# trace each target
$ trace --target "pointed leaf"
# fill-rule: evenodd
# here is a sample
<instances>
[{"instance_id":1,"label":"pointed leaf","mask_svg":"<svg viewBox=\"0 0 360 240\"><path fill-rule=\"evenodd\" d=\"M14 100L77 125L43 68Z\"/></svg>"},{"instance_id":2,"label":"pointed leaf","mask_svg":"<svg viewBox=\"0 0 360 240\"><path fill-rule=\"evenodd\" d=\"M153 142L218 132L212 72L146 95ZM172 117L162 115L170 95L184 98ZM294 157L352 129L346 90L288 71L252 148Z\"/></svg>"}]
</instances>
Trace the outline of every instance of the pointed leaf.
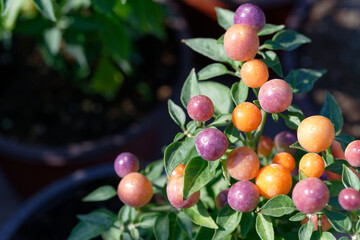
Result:
<instances>
[{"instance_id":1,"label":"pointed leaf","mask_svg":"<svg viewBox=\"0 0 360 240\"><path fill-rule=\"evenodd\" d=\"M228 113L224 113L226 114L221 114L218 116L216 118L212 123L208 125L209 127L213 126L214 127L225 127L229 125L232 121L232 114Z\"/></svg>"},{"instance_id":2,"label":"pointed leaf","mask_svg":"<svg viewBox=\"0 0 360 240\"><path fill-rule=\"evenodd\" d=\"M215 240L220 240L222 239L233 232L239 224L242 216L242 213L238 212L234 210L229 206L224 206L220 211L217 217L216 222L219 228L215 230L215 233L212 239Z\"/></svg>"},{"instance_id":3,"label":"pointed leaf","mask_svg":"<svg viewBox=\"0 0 360 240\"><path fill-rule=\"evenodd\" d=\"M282 78L283 76L282 67L279 58L275 52L273 51L267 51L263 53L262 54L263 58L262 60L266 65L267 67L272 69L276 74Z\"/></svg>"},{"instance_id":4,"label":"pointed leaf","mask_svg":"<svg viewBox=\"0 0 360 240\"><path fill-rule=\"evenodd\" d=\"M340 133L343 126L343 117L342 112L336 101L332 95L330 93L326 92L326 97L325 102L320 112L320 115L324 116L330 119L334 126L335 130L335 131L338 135Z\"/></svg>"},{"instance_id":5,"label":"pointed leaf","mask_svg":"<svg viewBox=\"0 0 360 240\"><path fill-rule=\"evenodd\" d=\"M246 236L250 230L253 226L255 218L254 214L253 212L250 212L246 213L242 213L242 215L241 220L239 225L240 227L240 232L241 236Z\"/></svg>"},{"instance_id":6,"label":"pointed leaf","mask_svg":"<svg viewBox=\"0 0 360 240\"><path fill-rule=\"evenodd\" d=\"M121 224L124 224L128 222L132 222L135 219L136 215L136 209L127 205L125 205L119 210L118 214L118 218Z\"/></svg>"},{"instance_id":7,"label":"pointed leaf","mask_svg":"<svg viewBox=\"0 0 360 240\"><path fill-rule=\"evenodd\" d=\"M105 209L98 209L100 210L95 210L87 214L77 215L77 218L82 221L92 225L95 226L96 226L104 230L110 228L116 220L116 215L112 212Z\"/></svg>"},{"instance_id":8,"label":"pointed leaf","mask_svg":"<svg viewBox=\"0 0 360 240\"><path fill-rule=\"evenodd\" d=\"M69 237L68 236L68 240L87 240L95 238L100 235L103 230L103 229L97 226L81 221L79 221L79 222L72 230Z\"/></svg>"},{"instance_id":9,"label":"pointed leaf","mask_svg":"<svg viewBox=\"0 0 360 240\"><path fill-rule=\"evenodd\" d=\"M62 36L60 29L56 27L54 27L50 29L46 29L44 32L44 41L50 52L53 56L58 54L59 53Z\"/></svg>"},{"instance_id":10,"label":"pointed leaf","mask_svg":"<svg viewBox=\"0 0 360 240\"><path fill-rule=\"evenodd\" d=\"M158 217L157 216L154 227L154 233L156 240L168 240L169 238L169 219L168 215L162 215Z\"/></svg>"},{"instance_id":11,"label":"pointed leaf","mask_svg":"<svg viewBox=\"0 0 360 240\"><path fill-rule=\"evenodd\" d=\"M280 25L266 24L262 30L258 33L258 36L261 36L270 35L276 32L283 30L285 27L285 25Z\"/></svg>"},{"instance_id":12,"label":"pointed leaf","mask_svg":"<svg viewBox=\"0 0 360 240\"><path fill-rule=\"evenodd\" d=\"M241 81L233 84L231 90L231 95L233 102L237 105L239 105L241 103L245 102L248 96L249 87L242 81Z\"/></svg>"},{"instance_id":13,"label":"pointed leaf","mask_svg":"<svg viewBox=\"0 0 360 240\"><path fill-rule=\"evenodd\" d=\"M105 185L98 188L92 192L82 199L83 202L103 201L105 201L112 198L117 195L117 192L113 186L109 185Z\"/></svg>"},{"instance_id":14,"label":"pointed leaf","mask_svg":"<svg viewBox=\"0 0 360 240\"><path fill-rule=\"evenodd\" d=\"M307 152L300 144L298 141L289 146L291 148L293 148L301 150Z\"/></svg>"},{"instance_id":15,"label":"pointed leaf","mask_svg":"<svg viewBox=\"0 0 360 240\"><path fill-rule=\"evenodd\" d=\"M232 11L225 9L217 7L215 7L216 12L217 16L217 20L219 25L226 30L234 24L234 19L235 13Z\"/></svg>"},{"instance_id":16,"label":"pointed leaf","mask_svg":"<svg viewBox=\"0 0 360 240\"><path fill-rule=\"evenodd\" d=\"M307 223L301 226L298 233L299 239L304 240L310 240L313 232L314 226L315 225L311 222L307 222Z\"/></svg>"},{"instance_id":17,"label":"pointed leaf","mask_svg":"<svg viewBox=\"0 0 360 240\"><path fill-rule=\"evenodd\" d=\"M168 110L171 117L177 125L178 125L183 128L185 125L186 121L186 117L185 113L182 109L181 107L176 104L170 99L168 101Z\"/></svg>"},{"instance_id":18,"label":"pointed leaf","mask_svg":"<svg viewBox=\"0 0 360 240\"><path fill-rule=\"evenodd\" d=\"M290 51L294 50L304 44L312 42L311 41L311 40L305 36L295 31L291 30L284 30L275 34L272 40L266 40L262 47L260 48L263 48L271 50L281 50Z\"/></svg>"},{"instance_id":19,"label":"pointed leaf","mask_svg":"<svg viewBox=\"0 0 360 240\"><path fill-rule=\"evenodd\" d=\"M347 161L346 160L342 160L338 159L337 160L325 167L327 168L324 168L328 171L341 175L342 175L343 169L343 164L347 165Z\"/></svg>"},{"instance_id":20,"label":"pointed leaf","mask_svg":"<svg viewBox=\"0 0 360 240\"><path fill-rule=\"evenodd\" d=\"M221 76L227 74L232 74L232 72L228 70L226 66L220 63L214 63L205 67L198 72L198 79L201 80L205 80L216 77Z\"/></svg>"},{"instance_id":21,"label":"pointed leaf","mask_svg":"<svg viewBox=\"0 0 360 240\"><path fill-rule=\"evenodd\" d=\"M285 195L277 195L269 200L260 208L260 212L265 215L275 217L280 217L284 215L289 214L296 210L296 208L291 198Z\"/></svg>"},{"instance_id":22,"label":"pointed leaf","mask_svg":"<svg viewBox=\"0 0 360 240\"><path fill-rule=\"evenodd\" d=\"M306 215L304 213L300 212L297 213L288 219L291 221L300 221L304 219L305 219Z\"/></svg>"},{"instance_id":23,"label":"pointed leaf","mask_svg":"<svg viewBox=\"0 0 360 240\"><path fill-rule=\"evenodd\" d=\"M272 222L270 217L262 214L258 214L256 220L256 226L255 224L256 231L259 237L263 240L273 240L275 239L274 234L274 230Z\"/></svg>"},{"instance_id":24,"label":"pointed leaf","mask_svg":"<svg viewBox=\"0 0 360 240\"><path fill-rule=\"evenodd\" d=\"M302 69L293 70L292 69L286 77L285 76L285 81L289 83L292 88L293 93L295 94L306 93L310 91L312 89L315 82L326 73L326 70L317 70L300 68Z\"/></svg>"},{"instance_id":25,"label":"pointed leaf","mask_svg":"<svg viewBox=\"0 0 360 240\"><path fill-rule=\"evenodd\" d=\"M204 206L200 200L197 204L190 208L188 208L184 209L184 212L190 217L193 222L194 223L198 225L213 229L218 229L218 227L213 219L212 219L207 210Z\"/></svg>"},{"instance_id":26,"label":"pointed leaf","mask_svg":"<svg viewBox=\"0 0 360 240\"><path fill-rule=\"evenodd\" d=\"M191 240L192 237L192 221L188 215L187 215L183 212L179 212L177 215L177 223L180 227L187 235Z\"/></svg>"},{"instance_id":27,"label":"pointed leaf","mask_svg":"<svg viewBox=\"0 0 360 240\"><path fill-rule=\"evenodd\" d=\"M330 210L324 209L324 212L326 216L327 216L329 221L335 230L341 233L349 233L351 229L352 225L350 218L344 214L340 212L328 211Z\"/></svg>"},{"instance_id":28,"label":"pointed leaf","mask_svg":"<svg viewBox=\"0 0 360 240\"><path fill-rule=\"evenodd\" d=\"M45 17L54 22L56 21L56 19L54 11L53 4L51 0L34 0L34 2L39 10Z\"/></svg>"},{"instance_id":29,"label":"pointed leaf","mask_svg":"<svg viewBox=\"0 0 360 240\"><path fill-rule=\"evenodd\" d=\"M356 174L348 167L345 165L343 165L342 180L343 183L345 187L351 187L359 191L360 189L360 181Z\"/></svg>"},{"instance_id":30,"label":"pointed leaf","mask_svg":"<svg viewBox=\"0 0 360 240\"><path fill-rule=\"evenodd\" d=\"M194 69L192 69L189 75L185 81L181 91L181 97L180 95L181 101L185 109L187 109L187 105L189 101L192 97L200 94L200 91L198 83L197 76Z\"/></svg>"}]
</instances>

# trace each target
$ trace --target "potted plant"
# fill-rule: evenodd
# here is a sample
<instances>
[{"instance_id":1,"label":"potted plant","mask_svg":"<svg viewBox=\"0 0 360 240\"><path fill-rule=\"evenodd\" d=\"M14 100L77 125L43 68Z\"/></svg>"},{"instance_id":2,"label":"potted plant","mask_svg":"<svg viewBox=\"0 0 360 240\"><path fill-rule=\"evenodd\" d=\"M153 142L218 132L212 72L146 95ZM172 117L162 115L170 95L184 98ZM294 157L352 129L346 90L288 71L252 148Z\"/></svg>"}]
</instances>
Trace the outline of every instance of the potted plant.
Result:
<instances>
[{"instance_id":1,"label":"potted plant","mask_svg":"<svg viewBox=\"0 0 360 240\"><path fill-rule=\"evenodd\" d=\"M2 72L9 80L2 86L1 101L8 103L1 108L0 146L1 158L0 164L6 175L20 193L27 196L54 180L82 167L112 160L117 154L119 150L136 152L143 159L152 159L161 155L161 142L169 141L161 134L161 130L172 131L166 124L166 99L179 93L180 83L177 77L188 71L191 58L178 40L187 36L186 23L175 4L160 4L151 0L139 1L110 1L105 4L101 1L24 1L6 1L2 13L1 23L2 53ZM34 179L29 184L22 179ZM149 8L152 14L148 14Z\"/></svg>"}]
</instances>

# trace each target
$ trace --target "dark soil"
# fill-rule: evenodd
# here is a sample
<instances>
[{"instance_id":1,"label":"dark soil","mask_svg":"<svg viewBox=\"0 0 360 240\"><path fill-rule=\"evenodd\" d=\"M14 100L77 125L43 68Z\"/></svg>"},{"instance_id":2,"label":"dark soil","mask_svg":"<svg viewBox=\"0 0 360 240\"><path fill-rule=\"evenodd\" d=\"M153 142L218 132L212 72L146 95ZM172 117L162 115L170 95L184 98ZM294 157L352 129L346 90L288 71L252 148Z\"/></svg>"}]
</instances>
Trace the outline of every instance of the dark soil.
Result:
<instances>
[{"instance_id":1,"label":"dark soil","mask_svg":"<svg viewBox=\"0 0 360 240\"><path fill-rule=\"evenodd\" d=\"M2 74L2 85L0 89L0 135L20 142L24 142L34 145L54 145L67 144L87 140L91 140L105 135L117 133L127 128L128 124L146 115L158 104L170 97L173 85L178 75L179 51L180 40L174 31L169 31L168 42L162 42L155 38L149 37L138 42L139 51L142 56L142 65L138 66L134 75L127 78L114 100L108 100L102 96L84 92L71 79L62 77L59 73L48 68L42 60L38 51L30 39L16 38L10 51L1 51L0 56L0 70Z\"/></svg>"}]
</instances>

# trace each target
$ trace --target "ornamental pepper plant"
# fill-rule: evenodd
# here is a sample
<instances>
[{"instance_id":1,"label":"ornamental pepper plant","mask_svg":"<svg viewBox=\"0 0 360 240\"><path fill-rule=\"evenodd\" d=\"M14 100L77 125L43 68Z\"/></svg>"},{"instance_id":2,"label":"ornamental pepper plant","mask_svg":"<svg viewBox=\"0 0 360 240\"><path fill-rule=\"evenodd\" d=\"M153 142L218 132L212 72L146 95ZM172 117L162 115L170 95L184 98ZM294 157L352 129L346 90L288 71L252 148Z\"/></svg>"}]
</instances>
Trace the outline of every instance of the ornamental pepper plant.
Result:
<instances>
[{"instance_id":1,"label":"ornamental pepper plant","mask_svg":"<svg viewBox=\"0 0 360 240\"><path fill-rule=\"evenodd\" d=\"M301 109L293 104L294 95L309 92L314 84L326 71L310 69L293 69L284 77L279 56L279 51L290 51L310 42L307 37L297 32L285 29L283 25L266 24L266 17L258 5L242 4L235 12L219 8L216 9L219 25L224 28L224 34L217 39L203 38L187 39L182 42L194 51L212 59L213 63L199 70L192 69L182 87L179 106L173 100L168 101L169 115L180 128L173 141L166 148L163 159L153 162L138 173L138 159L130 153L122 153L115 159L115 169L121 179L117 189L112 186L104 186L89 194L83 201L102 201L118 196L123 204L119 212L115 213L102 209L78 216L79 222L68 239L89 239L100 236L104 239L254 239L270 240L277 239L325 240L336 239L359 239L360 225L359 211L360 201L360 141L341 133L343 122L341 110L333 97L327 92L325 103L318 115L305 117ZM262 134L268 118L283 119L289 130L277 133L274 139ZM225 75L234 76L232 87L222 84L218 79ZM249 92L253 92L256 100L250 100Z\"/></svg>"}]
</instances>

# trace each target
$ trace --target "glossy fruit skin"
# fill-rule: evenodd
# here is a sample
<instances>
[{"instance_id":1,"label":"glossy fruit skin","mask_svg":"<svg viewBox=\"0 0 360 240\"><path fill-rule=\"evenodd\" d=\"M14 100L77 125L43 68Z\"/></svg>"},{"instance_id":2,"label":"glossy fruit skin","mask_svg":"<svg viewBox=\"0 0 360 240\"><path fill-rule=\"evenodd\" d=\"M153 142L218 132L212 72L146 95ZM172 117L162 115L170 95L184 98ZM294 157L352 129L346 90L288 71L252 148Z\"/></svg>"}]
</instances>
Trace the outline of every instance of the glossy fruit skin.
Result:
<instances>
[{"instance_id":1,"label":"glossy fruit skin","mask_svg":"<svg viewBox=\"0 0 360 240\"><path fill-rule=\"evenodd\" d=\"M333 125L329 119L319 115L311 116L304 119L299 125L297 132L297 137L300 144L304 149L310 152L320 152L325 150L330 147L334 139L335 135L335 130Z\"/></svg>"},{"instance_id":2,"label":"glossy fruit skin","mask_svg":"<svg viewBox=\"0 0 360 240\"><path fill-rule=\"evenodd\" d=\"M257 149L258 153L259 154L263 156L269 156L272 152L274 146L274 142L273 141L270 137L263 135L260 137Z\"/></svg>"},{"instance_id":3,"label":"glossy fruit skin","mask_svg":"<svg viewBox=\"0 0 360 240\"><path fill-rule=\"evenodd\" d=\"M299 163L299 168L306 176L307 177L313 177L320 178L324 172L325 170L325 164L323 159L319 154L313 153L306 153L301 159Z\"/></svg>"},{"instance_id":4,"label":"glossy fruit skin","mask_svg":"<svg viewBox=\"0 0 360 240\"><path fill-rule=\"evenodd\" d=\"M132 172L137 172L139 169L139 161L137 157L133 154L129 152L123 152L117 156L114 162L114 169L117 175L122 178L126 176L128 174Z\"/></svg>"},{"instance_id":5,"label":"glossy fruit skin","mask_svg":"<svg viewBox=\"0 0 360 240\"><path fill-rule=\"evenodd\" d=\"M222 209L224 206L228 205L228 195L229 189L225 189L218 193L218 194L215 199L215 205L218 210Z\"/></svg>"},{"instance_id":6,"label":"glossy fruit skin","mask_svg":"<svg viewBox=\"0 0 360 240\"><path fill-rule=\"evenodd\" d=\"M269 199L278 195L282 194L286 195L290 192L292 185L292 178L291 174L289 170L283 166L279 164L271 164L265 166L261 168L257 176L256 175L255 183L259 190L261 195L265 198Z\"/></svg>"},{"instance_id":7,"label":"glossy fruit skin","mask_svg":"<svg viewBox=\"0 0 360 240\"><path fill-rule=\"evenodd\" d=\"M345 152L345 160L347 160L351 166L352 165L354 167L360 167L360 140L356 140L354 141L353 141L346 147Z\"/></svg>"},{"instance_id":8,"label":"glossy fruit skin","mask_svg":"<svg viewBox=\"0 0 360 240\"><path fill-rule=\"evenodd\" d=\"M330 195L327 187L324 182L317 178L312 177L310 178L303 179L296 184L293 190L292 194L292 198L295 205L300 212L307 214L311 214L320 211L324 209L329 200Z\"/></svg>"},{"instance_id":9,"label":"glossy fruit skin","mask_svg":"<svg viewBox=\"0 0 360 240\"><path fill-rule=\"evenodd\" d=\"M183 176L184 174L185 164L179 164L172 172L170 176L171 177L168 177L169 180L178 176Z\"/></svg>"},{"instance_id":10,"label":"glossy fruit skin","mask_svg":"<svg viewBox=\"0 0 360 240\"><path fill-rule=\"evenodd\" d=\"M168 199L169 201L174 207L182 209L185 208L189 208L193 206L199 201L200 195L200 191L193 193L190 197L185 200L183 198L184 176L178 176L174 178L173 178L168 182L166 190Z\"/></svg>"},{"instance_id":11,"label":"glossy fruit skin","mask_svg":"<svg viewBox=\"0 0 360 240\"><path fill-rule=\"evenodd\" d=\"M293 172L295 170L296 164L294 157L290 154L286 152L281 152L277 154L273 157L272 163L279 164L283 166L289 170L291 172Z\"/></svg>"},{"instance_id":12,"label":"glossy fruit skin","mask_svg":"<svg viewBox=\"0 0 360 240\"><path fill-rule=\"evenodd\" d=\"M229 174L232 178L239 180L250 180L256 177L259 171L260 165L259 159L257 155L253 149L243 146L245 147L240 147L236 148L230 152L227 158L226 163L226 167Z\"/></svg>"},{"instance_id":13,"label":"glossy fruit skin","mask_svg":"<svg viewBox=\"0 0 360 240\"><path fill-rule=\"evenodd\" d=\"M226 32L224 36L224 48L225 52L230 59L237 61L246 61L250 60L255 57L259 47L259 39L255 30L247 25L241 24L235 24L230 27Z\"/></svg>"},{"instance_id":14,"label":"glossy fruit skin","mask_svg":"<svg viewBox=\"0 0 360 240\"><path fill-rule=\"evenodd\" d=\"M322 231L327 231L332 227L331 224L328 219L326 215L322 215L321 222L321 227ZM314 227L313 231L317 231L318 229L318 218L317 214L315 214L311 217L311 221L314 225ZM306 219L301 220L301 223L302 225L307 223L308 221L308 217L304 218Z\"/></svg>"},{"instance_id":15,"label":"glossy fruit skin","mask_svg":"<svg viewBox=\"0 0 360 240\"><path fill-rule=\"evenodd\" d=\"M269 72L267 67L265 63L262 61L258 59L253 59L244 63L240 70L241 79L245 84L246 85L251 88L258 88L260 87L268 80L269 76Z\"/></svg>"},{"instance_id":16,"label":"glossy fruit skin","mask_svg":"<svg viewBox=\"0 0 360 240\"><path fill-rule=\"evenodd\" d=\"M360 206L360 192L353 188L346 188L342 190L341 191L338 196L338 201L342 208L348 211L353 211L359 208Z\"/></svg>"},{"instance_id":17,"label":"glossy fruit skin","mask_svg":"<svg viewBox=\"0 0 360 240\"><path fill-rule=\"evenodd\" d=\"M190 99L187 105L187 111L190 118L196 121L204 122L210 120L214 113L214 106L212 100L208 97L204 95L196 95Z\"/></svg>"},{"instance_id":18,"label":"glossy fruit skin","mask_svg":"<svg viewBox=\"0 0 360 240\"><path fill-rule=\"evenodd\" d=\"M246 132L250 132L258 128L262 121L262 115L260 110L255 104L248 102L244 102L240 104L233 110L232 117L232 121L234 125L239 131Z\"/></svg>"},{"instance_id":19,"label":"glossy fruit skin","mask_svg":"<svg viewBox=\"0 0 360 240\"><path fill-rule=\"evenodd\" d=\"M284 111L290 106L292 102L293 96L292 90L290 86L286 81L279 79L273 79L268 81L262 85L259 91L258 98L261 106L266 112L271 113L279 113Z\"/></svg>"},{"instance_id":20,"label":"glossy fruit skin","mask_svg":"<svg viewBox=\"0 0 360 240\"><path fill-rule=\"evenodd\" d=\"M274 143L276 151L279 152L287 152L293 155L295 154L296 150L297 149L288 147L297 141L296 135L289 131L283 131L276 134L276 135L274 139Z\"/></svg>"},{"instance_id":21,"label":"glossy fruit skin","mask_svg":"<svg viewBox=\"0 0 360 240\"><path fill-rule=\"evenodd\" d=\"M256 5L250 3L246 3L241 5L236 9L234 19L234 24L244 24L248 25L253 28L256 32L260 32L264 27L266 23L266 20L265 15L261 8Z\"/></svg>"},{"instance_id":22,"label":"glossy fruit skin","mask_svg":"<svg viewBox=\"0 0 360 240\"><path fill-rule=\"evenodd\" d=\"M232 186L229 191L228 196L228 203L232 209L236 211L243 212L250 212L255 209L258 203L259 199L259 191L255 184L249 181L239 181L232 185Z\"/></svg>"},{"instance_id":23,"label":"glossy fruit skin","mask_svg":"<svg viewBox=\"0 0 360 240\"><path fill-rule=\"evenodd\" d=\"M197 151L201 157L205 160L209 161L213 161L218 159L225 154L226 151L228 147L228 141L225 135L219 130L212 128L207 128L199 133L196 139L195 144Z\"/></svg>"},{"instance_id":24,"label":"glossy fruit skin","mask_svg":"<svg viewBox=\"0 0 360 240\"><path fill-rule=\"evenodd\" d=\"M125 204L132 207L141 207L147 204L151 199L153 195L153 190L152 183L143 175L137 172L133 172L126 175L120 182L117 189L118 195L121 201Z\"/></svg>"}]
</instances>

